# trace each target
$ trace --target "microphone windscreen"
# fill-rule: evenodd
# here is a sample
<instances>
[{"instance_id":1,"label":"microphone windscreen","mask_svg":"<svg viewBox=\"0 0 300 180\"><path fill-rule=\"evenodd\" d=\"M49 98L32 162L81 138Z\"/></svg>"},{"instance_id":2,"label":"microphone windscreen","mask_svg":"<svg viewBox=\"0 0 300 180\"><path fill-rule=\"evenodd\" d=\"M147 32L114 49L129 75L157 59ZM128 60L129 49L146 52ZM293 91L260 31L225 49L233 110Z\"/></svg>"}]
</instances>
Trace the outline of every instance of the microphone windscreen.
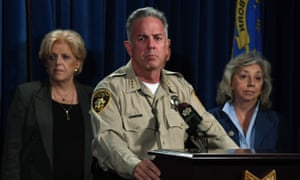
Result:
<instances>
[{"instance_id":1,"label":"microphone windscreen","mask_svg":"<svg viewBox=\"0 0 300 180\"><path fill-rule=\"evenodd\" d=\"M184 120L189 126L189 130L191 134L195 134L197 130L198 126L202 119L202 118L196 111L192 106L192 105L185 103L179 103L177 107L180 114Z\"/></svg>"},{"instance_id":2,"label":"microphone windscreen","mask_svg":"<svg viewBox=\"0 0 300 180\"><path fill-rule=\"evenodd\" d=\"M190 105L186 103L179 103L177 106L177 108L180 114L182 114L185 109Z\"/></svg>"},{"instance_id":3,"label":"microphone windscreen","mask_svg":"<svg viewBox=\"0 0 300 180\"><path fill-rule=\"evenodd\" d=\"M202 151L207 151L207 138L208 137L204 136L205 140L202 141L202 137L199 136L199 125L202 120L202 118L192 106L191 104L185 103L180 103L179 105L178 103L177 109L179 112L179 113L184 120L188 125L189 127L187 130L188 136L189 134L189 138L185 143L185 147L188 148L196 148L201 150Z\"/></svg>"}]
</instances>

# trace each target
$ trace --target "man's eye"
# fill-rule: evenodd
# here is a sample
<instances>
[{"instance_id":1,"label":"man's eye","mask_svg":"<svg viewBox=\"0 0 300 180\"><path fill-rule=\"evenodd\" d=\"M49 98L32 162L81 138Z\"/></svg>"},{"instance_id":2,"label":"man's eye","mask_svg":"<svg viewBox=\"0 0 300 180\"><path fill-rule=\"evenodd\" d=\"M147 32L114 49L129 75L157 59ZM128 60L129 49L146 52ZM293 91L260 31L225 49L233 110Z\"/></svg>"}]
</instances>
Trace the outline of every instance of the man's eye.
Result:
<instances>
[{"instance_id":1,"label":"man's eye","mask_svg":"<svg viewBox=\"0 0 300 180\"><path fill-rule=\"evenodd\" d=\"M145 39L145 37L143 36L141 36L137 39L140 41L144 41Z\"/></svg>"},{"instance_id":2,"label":"man's eye","mask_svg":"<svg viewBox=\"0 0 300 180\"><path fill-rule=\"evenodd\" d=\"M161 36L160 36L158 36L154 38L158 41L163 39L162 38Z\"/></svg>"}]
</instances>

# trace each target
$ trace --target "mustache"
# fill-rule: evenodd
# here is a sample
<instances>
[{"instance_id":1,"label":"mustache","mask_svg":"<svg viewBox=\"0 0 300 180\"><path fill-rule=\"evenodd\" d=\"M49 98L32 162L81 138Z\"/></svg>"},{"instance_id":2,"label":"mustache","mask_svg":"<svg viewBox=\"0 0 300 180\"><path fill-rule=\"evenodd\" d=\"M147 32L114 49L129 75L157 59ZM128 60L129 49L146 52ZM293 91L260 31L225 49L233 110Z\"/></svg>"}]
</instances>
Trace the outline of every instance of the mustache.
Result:
<instances>
[{"instance_id":1,"label":"mustache","mask_svg":"<svg viewBox=\"0 0 300 180\"><path fill-rule=\"evenodd\" d=\"M146 52L145 51L145 56L149 56L154 55L156 56L156 52L154 50L150 50Z\"/></svg>"}]
</instances>

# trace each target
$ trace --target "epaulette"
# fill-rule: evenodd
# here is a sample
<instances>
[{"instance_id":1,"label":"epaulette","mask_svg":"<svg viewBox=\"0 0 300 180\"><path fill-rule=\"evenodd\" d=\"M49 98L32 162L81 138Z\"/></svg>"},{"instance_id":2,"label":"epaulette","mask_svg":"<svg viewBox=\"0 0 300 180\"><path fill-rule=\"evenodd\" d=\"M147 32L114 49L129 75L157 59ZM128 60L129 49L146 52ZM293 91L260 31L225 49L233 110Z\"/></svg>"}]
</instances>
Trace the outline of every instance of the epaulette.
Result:
<instances>
[{"instance_id":1,"label":"epaulette","mask_svg":"<svg viewBox=\"0 0 300 180\"><path fill-rule=\"evenodd\" d=\"M122 68L120 68L113 72L109 75L108 74L108 78L119 77L127 75L126 74L126 71L123 66Z\"/></svg>"},{"instance_id":2,"label":"epaulette","mask_svg":"<svg viewBox=\"0 0 300 180\"><path fill-rule=\"evenodd\" d=\"M126 72L116 72L112 73L108 76L112 77L116 77L125 76L126 74Z\"/></svg>"},{"instance_id":3,"label":"epaulette","mask_svg":"<svg viewBox=\"0 0 300 180\"><path fill-rule=\"evenodd\" d=\"M168 76L171 76L169 75L173 76L172 75L175 76L183 78L183 75L181 73L167 70L163 70L163 73Z\"/></svg>"}]
</instances>

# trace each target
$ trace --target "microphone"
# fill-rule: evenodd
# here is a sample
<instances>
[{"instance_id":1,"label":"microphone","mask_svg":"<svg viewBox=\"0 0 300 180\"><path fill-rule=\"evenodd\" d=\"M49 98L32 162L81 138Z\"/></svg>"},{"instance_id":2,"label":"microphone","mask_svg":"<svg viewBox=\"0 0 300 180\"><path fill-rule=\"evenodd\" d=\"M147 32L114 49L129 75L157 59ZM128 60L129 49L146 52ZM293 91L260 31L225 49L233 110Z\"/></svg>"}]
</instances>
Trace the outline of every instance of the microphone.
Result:
<instances>
[{"instance_id":1,"label":"microphone","mask_svg":"<svg viewBox=\"0 0 300 180\"><path fill-rule=\"evenodd\" d=\"M198 126L202 120L202 118L194 109L190 104L185 103L181 103L179 104L178 104L177 108L180 114L185 121L189 126L189 129L187 131L189 135L196 136L198 135Z\"/></svg>"},{"instance_id":2,"label":"microphone","mask_svg":"<svg viewBox=\"0 0 300 180\"><path fill-rule=\"evenodd\" d=\"M184 120L189 126L189 127L187 130L188 136L189 134L189 139L185 142L185 146L188 148L196 148L200 150L200 151L204 151L207 152L207 146L208 142L207 138L206 133L200 130L199 125L202 120L202 118L190 104L184 103L178 103L177 108L177 109L179 112L179 113ZM203 136L200 136L200 134L204 134L204 138L203 140Z\"/></svg>"}]
</instances>

